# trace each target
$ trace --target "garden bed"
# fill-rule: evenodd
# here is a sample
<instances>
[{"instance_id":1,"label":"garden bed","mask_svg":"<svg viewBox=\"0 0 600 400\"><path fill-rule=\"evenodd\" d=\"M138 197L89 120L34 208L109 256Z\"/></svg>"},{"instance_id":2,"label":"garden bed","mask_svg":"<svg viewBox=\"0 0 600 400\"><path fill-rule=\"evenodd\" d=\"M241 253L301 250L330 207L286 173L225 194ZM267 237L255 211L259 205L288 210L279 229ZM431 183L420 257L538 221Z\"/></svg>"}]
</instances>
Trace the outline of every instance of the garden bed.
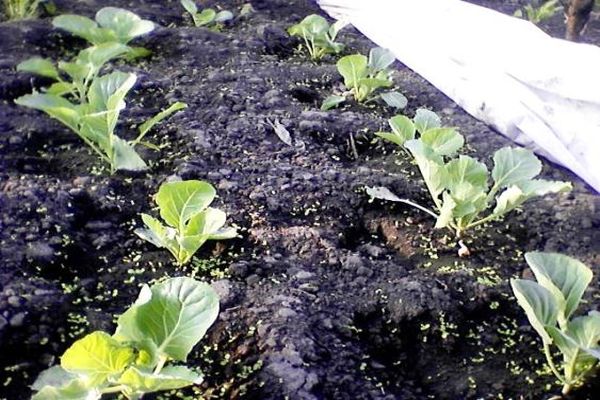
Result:
<instances>
[{"instance_id":1,"label":"garden bed","mask_svg":"<svg viewBox=\"0 0 600 400\"><path fill-rule=\"evenodd\" d=\"M63 59L85 46L83 42L51 28L50 19L0 23L0 366L0 399L24 399L32 395L28 387L40 371L53 364L73 340L96 329L114 330L114 316L122 313L136 297L141 284L169 276L191 276L212 282L221 297L221 314L188 361L207 375L202 386L180 391L190 398L317 399L541 399L557 393L553 378L545 366L538 339L515 300L508 284L510 277L529 276L522 254L533 250L558 251L580 259L600 275L600 198L575 175L545 162L542 177L574 182L572 193L535 199L521 211L480 229L467 240L473 256L459 259L454 241L445 231L433 230L435 220L417 210L393 203L369 202L364 186L386 186L399 196L429 202L417 168L388 145L374 139L373 133L386 127L392 108L350 105L326 112L318 110L322 100L341 84L333 57L315 65L299 53L284 29L319 9L309 1L253 1L254 12L236 19L220 33L190 26L178 2L112 2L162 26L141 42L154 53L145 61L116 65L120 70L135 72L140 77L125 111L121 130L177 100L190 106L155 130L151 139L163 149L142 154L152 165L148 172L111 174L77 137L40 112L14 105L14 99L46 83L14 69L19 62L34 55ZM174 178L209 180L218 190L217 204L240 229L242 238L206 245L187 268L176 267L168 253L140 240L132 231L141 225L139 214L153 208L152 196L164 180ZM474 119L413 72L397 62L395 82L408 99L407 116L422 106L438 112L446 125L458 127L467 140L469 152L487 163L495 150L512 143ZM56 1L60 11L92 16L106 1ZM349 53L366 51L374 45L352 28L339 34ZM265 121L278 119L292 134L295 146L284 144ZM572 399L592 399L600 388L597 382L573 392ZM584 39L600 45L600 27L593 21ZM544 25L553 35L562 36L562 15ZM487 5L511 14L516 4L487 1ZM587 293L590 302L600 300L597 278ZM243 3L230 1L217 4L238 11ZM150 398L181 398L164 394Z\"/></svg>"}]
</instances>

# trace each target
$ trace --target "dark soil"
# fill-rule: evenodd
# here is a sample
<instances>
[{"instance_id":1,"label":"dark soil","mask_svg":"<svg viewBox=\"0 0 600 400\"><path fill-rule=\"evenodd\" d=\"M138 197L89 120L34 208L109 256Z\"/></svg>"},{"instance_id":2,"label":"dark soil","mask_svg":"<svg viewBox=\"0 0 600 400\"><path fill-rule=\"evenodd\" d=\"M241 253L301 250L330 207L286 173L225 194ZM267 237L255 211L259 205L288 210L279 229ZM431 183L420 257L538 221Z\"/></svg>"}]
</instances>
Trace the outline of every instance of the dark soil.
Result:
<instances>
[{"instance_id":1,"label":"dark soil","mask_svg":"<svg viewBox=\"0 0 600 400\"><path fill-rule=\"evenodd\" d=\"M323 113L317 107L340 81L332 58L316 65L306 60L284 29L319 8L306 1L254 0L255 13L237 18L220 32L191 27L177 1L113 1L162 25L140 44L154 51L151 58L134 64L118 63L113 67L138 73L139 79L120 126L120 135L130 137L130 127L177 99L190 106L156 130L151 140L162 145L162 152L143 152L153 167L146 174L108 174L105 168L74 135L42 113L16 106L12 100L46 83L14 70L17 63L30 56L68 57L85 44L51 28L50 18L0 24L0 399L28 399L30 385L40 371L55 363L72 341L95 329L114 330L114 319L135 299L141 284L169 276L185 275L211 281L221 296L221 315L188 363L203 370L207 378L203 386L153 398L280 399L545 399L556 393L558 388L544 364L539 341L511 294L508 278L529 275L522 254L532 250L558 251L575 256L600 273L600 198L575 176L553 165L545 164L543 177L573 181L572 193L534 200L526 208L478 231L468 242L474 254L468 259L457 258L455 242L444 232L433 230L434 221L416 210L388 203L369 203L364 185L386 186L399 195L428 204L427 194L415 166L375 139L372 133L383 128L393 111L380 105L369 107L353 105ZM188 268L177 268L167 253L139 240L132 232L141 222L138 214L153 209L152 196L163 181L175 178L208 180L218 188L218 204L239 227L244 238L205 246ZM395 81L409 99L408 116L422 105L439 112L447 125L458 126L469 142L469 151L483 160L510 142L470 116L412 71L398 63ZM106 1L56 1L60 11L93 15ZM339 37L348 44L347 52L366 52L374 45L352 28ZM292 134L296 146L286 146L266 123L277 118ZM573 393L571 399L598 399L598 379ZM542 27L558 37L563 33L562 16L558 15ZM592 22L583 40L600 45L600 24ZM486 5L512 14L518 2L484 1ZM589 290L587 308L597 308L600 292L596 279ZM224 0L217 5L238 11L243 3Z\"/></svg>"}]
</instances>

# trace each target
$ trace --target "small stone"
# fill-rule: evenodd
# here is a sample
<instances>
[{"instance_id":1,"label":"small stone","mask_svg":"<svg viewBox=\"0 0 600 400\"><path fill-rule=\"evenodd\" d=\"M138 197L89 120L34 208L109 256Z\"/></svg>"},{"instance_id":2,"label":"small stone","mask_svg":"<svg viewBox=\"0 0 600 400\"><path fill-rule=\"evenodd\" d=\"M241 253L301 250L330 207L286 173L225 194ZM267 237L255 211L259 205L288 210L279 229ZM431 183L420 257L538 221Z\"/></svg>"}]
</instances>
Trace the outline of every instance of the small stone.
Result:
<instances>
[{"instance_id":1,"label":"small stone","mask_svg":"<svg viewBox=\"0 0 600 400\"><path fill-rule=\"evenodd\" d=\"M298 280L306 280L310 279L315 276L314 275L313 273L307 271L301 270L294 275L294 278Z\"/></svg>"},{"instance_id":2,"label":"small stone","mask_svg":"<svg viewBox=\"0 0 600 400\"><path fill-rule=\"evenodd\" d=\"M281 308L280 310L279 308L278 315L281 317L285 318L289 318L297 315L297 313L293 310L289 308Z\"/></svg>"},{"instance_id":3,"label":"small stone","mask_svg":"<svg viewBox=\"0 0 600 400\"><path fill-rule=\"evenodd\" d=\"M8 321L2 316L0 316L0 331L5 328L8 323Z\"/></svg>"},{"instance_id":4,"label":"small stone","mask_svg":"<svg viewBox=\"0 0 600 400\"><path fill-rule=\"evenodd\" d=\"M10 322L9 322L12 327L19 327L23 325L25 318L26 314L24 312L20 312L11 317Z\"/></svg>"},{"instance_id":5,"label":"small stone","mask_svg":"<svg viewBox=\"0 0 600 400\"><path fill-rule=\"evenodd\" d=\"M39 262L50 262L55 258L54 250L47 242L36 242L30 243L26 251L26 255L30 258Z\"/></svg>"},{"instance_id":6,"label":"small stone","mask_svg":"<svg viewBox=\"0 0 600 400\"><path fill-rule=\"evenodd\" d=\"M13 307L16 308L20 307L22 303L21 304L21 299L17 296L9 296L7 300L8 304Z\"/></svg>"}]
</instances>

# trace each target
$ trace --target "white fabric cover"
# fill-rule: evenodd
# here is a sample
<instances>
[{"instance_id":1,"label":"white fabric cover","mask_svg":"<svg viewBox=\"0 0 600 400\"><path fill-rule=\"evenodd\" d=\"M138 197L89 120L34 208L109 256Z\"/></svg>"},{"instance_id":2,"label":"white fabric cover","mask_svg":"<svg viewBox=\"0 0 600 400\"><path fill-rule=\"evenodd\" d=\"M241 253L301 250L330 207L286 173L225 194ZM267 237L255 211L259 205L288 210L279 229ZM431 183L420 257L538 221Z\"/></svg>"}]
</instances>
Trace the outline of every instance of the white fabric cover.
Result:
<instances>
[{"instance_id":1,"label":"white fabric cover","mask_svg":"<svg viewBox=\"0 0 600 400\"><path fill-rule=\"evenodd\" d=\"M375 43L392 51L400 61L429 81L474 117L490 125L509 138L570 169L600 192L600 47L574 43L550 37L531 23L482 7L458 0L317 0L321 7L334 18L347 20Z\"/></svg>"}]
</instances>

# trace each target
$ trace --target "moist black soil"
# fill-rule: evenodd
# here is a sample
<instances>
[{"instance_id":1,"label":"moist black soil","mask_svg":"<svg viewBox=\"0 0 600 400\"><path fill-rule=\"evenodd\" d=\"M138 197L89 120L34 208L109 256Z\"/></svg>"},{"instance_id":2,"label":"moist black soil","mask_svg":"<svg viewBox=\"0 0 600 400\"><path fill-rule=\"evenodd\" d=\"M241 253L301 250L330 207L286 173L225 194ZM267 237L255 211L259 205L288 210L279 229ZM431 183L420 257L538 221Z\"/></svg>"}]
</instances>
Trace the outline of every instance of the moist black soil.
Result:
<instances>
[{"instance_id":1,"label":"moist black soil","mask_svg":"<svg viewBox=\"0 0 600 400\"><path fill-rule=\"evenodd\" d=\"M139 42L153 51L151 58L135 63L117 63L110 67L137 73L139 79L119 127L120 136L131 138L133 126L173 101L185 101L190 107L156 129L151 139L162 147L160 152L142 151L152 168L146 173L112 175L72 133L40 112L16 106L13 99L47 83L14 70L17 63L33 55L66 59L86 44L51 28L51 18L0 24L0 399L27 399L31 394L29 387L40 371L55 363L72 341L96 329L114 330L114 318L134 300L142 284L170 276L191 276L211 282L221 296L221 316L188 361L207 375L202 386L147 398L281 399L543 399L557 393L558 387L544 363L539 341L513 297L507 281L514 276L530 276L522 255L531 250L558 251L577 257L600 274L600 198L574 175L546 162L543 177L572 181L575 189L569 194L533 200L527 207L481 229L467 240L472 256L458 259L454 240L446 232L433 230L434 220L414 209L383 202L370 203L363 187L369 185L386 186L399 195L428 205L428 197L415 166L373 136L395 112L381 105L361 106L351 104L328 112L319 111L320 102L342 83L331 57L319 63L310 63L284 31L289 25L320 9L306 1L253 0L254 13L238 17L219 32L192 27L177 1L113 1L160 25L154 33ZM152 196L166 179L205 179L218 187L218 205L228 213L228 221L239 226L243 238L205 245L188 268L176 267L168 254L138 239L132 231L141 224L139 212L153 212ZM423 106L438 112L446 125L457 126L466 137L470 153L489 163L492 152L511 143L468 115L412 71L398 62L394 81L409 100L406 115ZM59 11L92 16L106 1L56 1ZM366 52L374 44L350 27L339 38L349 45L345 53ZM290 130L295 145L287 146L265 121L277 120ZM571 399L598 399L598 379L572 393ZM582 40L600 45L600 24L593 20ZM541 26L556 37L563 34L561 14ZM485 1L485 5L512 14L519 2ZM596 279L588 292L587 308L597 308L600 292ZM211 3L240 12L241 1Z\"/></svg>"}]
</instances>

